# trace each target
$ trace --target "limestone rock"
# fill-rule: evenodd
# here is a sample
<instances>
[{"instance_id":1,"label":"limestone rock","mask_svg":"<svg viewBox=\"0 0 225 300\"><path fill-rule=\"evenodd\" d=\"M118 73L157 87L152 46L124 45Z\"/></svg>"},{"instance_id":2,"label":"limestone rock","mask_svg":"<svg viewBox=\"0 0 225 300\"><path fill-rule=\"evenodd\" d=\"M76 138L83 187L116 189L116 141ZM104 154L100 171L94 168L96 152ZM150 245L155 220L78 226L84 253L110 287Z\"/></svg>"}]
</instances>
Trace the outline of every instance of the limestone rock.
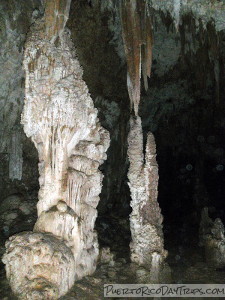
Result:
<instances>
[{"instance_id":1,"label":"limestone rock","mask_svg":"<svg viewBox=\"0 0 225 300\"><path fill-rule=\"evenodd\" d=\"M114 266L115 264L114 258L114 254L112 253L111 252L109 247L103 247L100 251L100 256L99 254L100 260L100 262L104 264L106 264L106 263L110 265L110 266Z\"/></svg>"},{"instance_id":2,"label":"limestone rock","mask_svg":"<svg viewBox=\"0 0 225 300\"><path fill-rule=\"evenodd\" d=\"M97 237L94 229L94 225L97 214L96 207L98 203L101 189L103 176L98 169L99 165L106 159L106 151L109 145L109 133L100 126L97 116L97 112L89 95L87 87L82 78L83 71L79 64L67 30L61 31L56 44L51 42L48 35L43 35L44 21L39 21L34 27L27 41L26 46L24 64L26 75L26 97L22 120L26 134L31 137L38 150L40 162L39 166L40 178L40 186L38 208L39 219L35 227L35 231L51 232L65 241L72 249L76 262L76 278L80 278L94 271L98 255ZM59 202L61 198L65 203Z\"/></svg>"},{"instance_id":3,"label":"limestone rock","mask_svg":"<svg viewBox=\"0 0 225 300\"><path fill-rule=\"evenodd\" d=\"M16 194L14 194L9 196L4 199L3 200L0 205L0 214L1 214L7 211L15 209L19 209L18 208L20 205L22 201L23 200L21 196Z\"/></svg>"},{"instance_id":4,"label":"limestone rock","mask_svg":"<svg viewBox=\"0 0 225 300\"><path fill-rule=\"evenodd\" d=\"M202 214L200 226L200 246L203 246L205 250L205 257L208 264L213 267L218 268L224 268L225 266L225 237L224 235L225 231L224 226L221 220L222 219L217 218L213 223L213 221L208 215L208 208L206 207L202 210Z\"/></svg>"},{"instance_id":5,"label":"limestone rock","mask_svg":"<svg viewBox=\"0 0 225 300\"><path fill-rule=\"evenodd\" d=\"M109 133L100 125L94 105L82 76L83 71L76 56L75 50L70 39L70 32L64 27L69 13L70 0L60 0L54 1L48 0L46 4L45 15L33 25L25 46L24 61L24 66L26 78L25 87L25 103L22 116L22 122L26 135L32 139L38 151L39 157L40 188L39 192L38 213L38 219L34 228L34 233L14 236L7 246L7 252L4 258L8 276L13 291L26 299L57 299L68 291L75 279L91 274L95 270L99 252L97 234L94 229L97 212L96 208L101 190L103 175L98 169L99 165L106 159L106 151L109 146ZM26 245L22 259L17 253L18 249L22 248ZM47 261L42 270L44 256L48 256ZM11 255L11 248L15 249L15 254ZM21 267L21 278L17 277ZM28 281L24 276L28 272ZM31 260L31 268L27 265ZM33 258L35 267L32 266ZM44 273L44 279L40 277Z\"/></svg>"},{"instance_id":6,"label":"limestone rock","mask_svg":"<svg viewBox=\"0 0 225 300\"><path fill-rule=\"evenodd\" d=\"M68 20L70 7L71 0L47 0L45 4L45 22L46 36L53 42L63 33L67 20Z\"/></svg>"},{"instance_id":7,"label":"limestone rock","mask_svg":"<svg viewBox=\"0 0 225 300\"><path fill-rule=\"evenodd\" d=\"M164 250L164 242L162 228L162 220L163 220L157 200L158 190L158 168L156 158L156 149L154 137L149 131L147 138L146 151L144 158L143 149L143 136L140 116L135 119L131 119L130 127L130 132L128 138L128 154L130 165L128 176L132 202L131 200L132 212L130 215L130 221L132 240L130 245L131 251L131 260L139 265L144 266L151 271L149 279L152 282L157 282L159 278L162 266L167 255L167 251Z\"/></svg>"},{"instance_id":8,"label":"limestone rock","mask_svg":"<svg viewBox=\"0 0 225 300\"><path fill-rule=\"evenodd\" d=\"M0 226L1 234L6 237L21 231L28 230L33 227L36 220L36 211L35 198L30 198L32 195L12 194L3 199L0 205Z\"/></svg>"},{"instance_id":9,"label":"limestone rock","mask_svg":"<svg viewBox=\"0 0 225 300\"><path fill-rule=\"evenodd\" d=\"M75 264L74 257L70 249L62 242L52 235L43 233L25 232L12 236L6 244L6 252L3 257L3 261L6 265L6 274L12 289L19 299L57 299L68 291L72 286L74 282L75 272Z\"/></svg>"},{"instance_id":10,"label":"limestone rock","mask_svg":"<svg viewBox=\"0 0 225 300\"><path fill-rule=\"evenodd\" d=\"M23 155L22 142L22 135L21 130L15 130L12 135L10 149L9 169L9 178L12 179L16 179L21 180L22 176L23 164L23 158L22 153Z\"/></svg>"}]
</instances>

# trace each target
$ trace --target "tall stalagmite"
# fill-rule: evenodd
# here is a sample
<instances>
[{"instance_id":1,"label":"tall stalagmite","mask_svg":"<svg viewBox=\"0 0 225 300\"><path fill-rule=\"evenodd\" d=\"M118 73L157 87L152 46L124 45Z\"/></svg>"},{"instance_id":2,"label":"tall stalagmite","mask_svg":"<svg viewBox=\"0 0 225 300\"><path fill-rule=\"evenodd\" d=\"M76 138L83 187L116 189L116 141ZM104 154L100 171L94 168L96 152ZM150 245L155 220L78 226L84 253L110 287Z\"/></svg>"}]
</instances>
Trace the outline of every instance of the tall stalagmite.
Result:
<instances>
[{"instance_id":1,"label":"tall stalagmite","mask_svg":"<svg viewBox=\"0 0 225 300\"><path fill-rule=\"evenodd\" d=\"M144 156L142 127L140 117L135 118L131 118L130 127L130 132L128 138L128 154L130 165L128 173L129 185L132 199L131 204L132 208L132 212L130 216L130 221L132 240L130 245L131 249L131 260L139 265L145 266L150 272L149 281L154 282L158 282L167 253L164 249L164 241L162 229L162 222L163 220L157 199L158 193L158 167L156 159L156 147L153 134L149 132L147 136L147 141L145 154Z\"/></svg>"},{"instance_id":2,"label":"tall stalagmite","mask_svg":"<svg viewBox=\"0 0 225 300\"><path fill-rule=\"evenodd\" d=\"M143 140L143 136L141 119L138 115L141 89L140 79L142 71L145 89L148 89L148 76L150 78L152 58L152 48L153 42L151 21L147 1L142 1L122 0L121 13L124 47L127 60L127 86L132 108L136 117L130 119L130 132L128 138L128 155L130 163L130 167L128 173L129 185L132 199L131 204L132 208L132 212L130 216L130 222L132 241L130 245L131 251L131 260L139 265L147 267L150 272L149 281L158 283L161 273L167 253L164 249L164 241L162 229L162 215L157 201L158 191L158 167L156 159L156 148L153 134L149 131L147 139L146 152L144 157Z\"/></svg>"},{"instance_id":3,"label":"tall stalagmite","mask_svg":"<svg viewBox=\"0 0 225 300\"><path fill-rule=\"evenodd\" d=\"M22 299L56 299L66 293L75 280L92 273L95 269L98 255L98 242L94 226L97 213L96 207L99 201L99 194L101 190L103 175L98 169L99 165L106 159L106 151L109 145L109 133L101 127L97 117L97 111L94 106L86 85L82 78L82 69L76 57L69 32L65 27L69 12L70 0L47 0L44 18L36 23L31 30L25 46L24 65L26 76L26 83L25 90L26 96L22 119L25 132L33 141L38 151L39 157L40 186L38 208L38 219L34 228L35 233L30 232L13 236L6 244L6 253L3 260L6 265L7 275L13 290ZM23 273L19 272L23 267Z\"/></svg>"}]
</instances>

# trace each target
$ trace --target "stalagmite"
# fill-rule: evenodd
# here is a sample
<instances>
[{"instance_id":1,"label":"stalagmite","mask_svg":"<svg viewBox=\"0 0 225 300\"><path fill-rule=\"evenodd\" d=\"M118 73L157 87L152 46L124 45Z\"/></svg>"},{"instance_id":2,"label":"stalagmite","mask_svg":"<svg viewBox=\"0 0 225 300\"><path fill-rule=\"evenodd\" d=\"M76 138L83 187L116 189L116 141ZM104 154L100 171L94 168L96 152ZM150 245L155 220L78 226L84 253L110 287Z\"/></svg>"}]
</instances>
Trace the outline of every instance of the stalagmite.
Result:
<instances>
[{"instance_id":1,"label":"stalagmite","mask_svg":"<svg viewBox=\"0 0 225 300\"><path fill-rule=\"evenodd\" d=\"M130 221L132 240L130 245L131 251L131 260L139 265L145 266L150 272L149 280L152 282L158 282L164 263L167 253L164 249L164 242L162 228L162 223L163 219L161 213L157 200L158 190L158 167L156 159L156 149L154 137L149 131L147 138L146 152L144 157L143 150L143 136L140 116L136 118L131 118L130 131L128 138L128 155L130 163L130 167L128 173L129 185L132 199L131 204L132 208L132 212L130 216Z\"/></svg>"},{"instance_id":2,"label":"stalagmite","mask_svg":"<svg viewBox=\"0 0 225 300\"><path fill-rule=\"evenodd\" d=\"M75 54L68 30L64 28L68 17L70 0L54 1L48 0L46 4L45 17L34 24L25 46L24 65L26 76L25 94L26 96L22 119L26 135L32 139L38 151L39 159L40 186L38 208L38 219L33 232L12 236L6 246L6 252L3 260L6 265L7 275L13 290L21 299L56 299L66 293L75 280L92 273L95 269L99 253L97 235L94 228L103 176L98 167L106 158L106 151L109 145L109 133L100 126L94 106L86 85L82 78L82 70ZM19 272L23 267L23 273Z\"/></svg>"},{"instance_id":3,"label":"stalagmite","mask_svg":"<svg viewBox=\"0 0 225 300\"><path fill-rule=\"evenodd\" d=\"M131 104L131 109L134 109L135 119L131 115L130 124L130 130L128 138L128 155L130 163L130 167L128 173L129 185L131 193L131 200L132 212L130 216L130 224L132 240L130 245L131 251L131 260L141 266L145 266L150 272L147 280L151 282L158 282L163 269L164 263L167 253L164 249L164 242L162 228L162 215L157 201L158 189L158 167L156 159L156 148L153 134L149 132L147 138L146 152L144 157L143 140L143 134L142 130L141 119L138 115L138 111L140 99L140 86L141 68L142 70L145 88L147 91L148 85L147 77L150 77L152 58L152 48L153 42L151 21L146 1L140 1L122 0L121 13L124 47L127 60L127 86Z\"/></svg>"},{"instance_id":4,"label":"stalagmite","mask_svg":"<svg viewBox=\"0 0 225 300\"><path fill-rule=\"evenodd\" d=\"M216 218L214 222L208 215L208 208L206 207L202 209L201 215L201 219L199 231L199 245L203 247L204 247L205 253L205 257L208 264L216 268L224 268L225 266L225 229L221 220L222 219Z\"/></svg>"}]
</instances>

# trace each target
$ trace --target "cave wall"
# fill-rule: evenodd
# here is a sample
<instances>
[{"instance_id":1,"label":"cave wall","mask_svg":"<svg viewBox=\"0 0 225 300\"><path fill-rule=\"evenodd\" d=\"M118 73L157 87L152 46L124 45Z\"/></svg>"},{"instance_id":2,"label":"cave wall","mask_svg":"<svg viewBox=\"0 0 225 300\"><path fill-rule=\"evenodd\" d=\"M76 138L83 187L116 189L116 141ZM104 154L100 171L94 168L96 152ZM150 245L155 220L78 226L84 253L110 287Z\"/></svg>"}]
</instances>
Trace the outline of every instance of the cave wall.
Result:
<instances>
[{"instance_id":1,"label":"cave wall","mask_svg":"<svg viewBox=\"0 0 225 300\"><path fill-rule=\"evenodd\" d=\"M11 1L2 0L0 3L0 64L1 71L0 76L0 176L0 219L1 237L10 235L16 232L32 228L36 218L36 208L38 184L37 152L31 142L24 134L20 121L24 98L24 72L22 68L23 49L27 33L31 24L42 14L42 0L24 0L20 1L10 0Z\"/></svg>"}]
</instances>

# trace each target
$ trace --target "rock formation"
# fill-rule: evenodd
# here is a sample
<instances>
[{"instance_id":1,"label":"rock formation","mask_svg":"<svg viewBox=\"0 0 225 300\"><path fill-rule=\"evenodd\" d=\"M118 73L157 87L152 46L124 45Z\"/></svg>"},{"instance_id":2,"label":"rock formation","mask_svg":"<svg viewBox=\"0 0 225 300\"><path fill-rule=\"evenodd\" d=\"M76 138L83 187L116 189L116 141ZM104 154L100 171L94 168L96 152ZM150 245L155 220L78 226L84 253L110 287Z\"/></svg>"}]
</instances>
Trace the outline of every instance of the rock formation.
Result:
<instances>
[{"instance_id":1,"label":"rock formation","mask_svg":"<svg viewBox=\"0 0 225 300\"><path fill-rule=\"evenodd\" d=\"M35 233L29 233L13 236L7 244L4 259L7 271L7 276L14 292L22 299L56 299L66 293L75 280L92 273L95 269L99 251L97 237L94 227L97 212L96 207L99 201L103 175L98 169L99 165L106 159L106 151L109 145L109 133L100 126L94 106L86 85L82 78L82 70L75 54L68 30L64 28L68 17L70 1L47 1L44 19L36 22L29 35L25 46L24 65L26 76L25 92L26 98L22 118L25 134L32 139L38 151L39 159L40 186L38 208L38 219L34 228ZM58 253L51 262L46 257L50 257L54 251ZM19 272L23 264L23 273ZM28 274L28 280L24 277ZM25 291L29 291L27 297ZM61 266L56 270L57 265Z\"/></svg>"},{"instance_id":2,"label":"rock formation","mask_svg":"<svg viewBox=\"0 0 225 300\"><path fill-rule=\"evenodd\" d=\"M199 245L203 247L204 247L206 260L209 265L216 268L224 268L225 266L225 237L224 235L225 231L224 226L220 218L216 218L214 222L208 215L208 208L206 207L202 210L201 219L201 220L199 232Z\"/></svg>"},{"instance_id":3,"label":"rock formation","mask_svg":"<svg viewBox=\"0 0 225 300\"><path fill-rule=\"evenodd\" d=\"M128 155L130 163L130 167L128 172L129 186L130 187L132 202L131 200L132 211L130 218L132 241L130 245L131 249L131 260L139 265L147 267L150 271L150 275L149 280L153 282L158 282L164 261L167 255L167 251L164 250L164 242L162 228L162 223L163 219L161 213L157 200L158 190L158 167L156 159L156 148L153 134L149 132L147 138L146 150L144 156L142 126L140 116L136 119L131 119L130 130L128 138Z\"/></svg>"},{"instance_id":4,"label":"rock formation","mask_svg":"<svg viewBox=\"0 0 225 300\"><path fill-rule=\"evenodd\" d=\"M121 3L121 12L122 28L125 53L127 61L127 86L130 99L131 103L131 111L133 107L134 109L135 115L138 116L138 111L140 99L140 95L141 85L140 86L141 70L142 72L144 81L145 89L148 90L148 76L149 78L151 73L152 57L152 47L153 41L151 20L149 11L147 3L145 0L141 1L133 0L122 0Z\"/></svg>"},{"instance_id":5,"label":"rock formation","mask_svg":"<svg viewBox=\"0 0 225 300\"><path fill-rule=\"evenodd\" d=\"M50 234L28 232L24 232L13 236L7 241L6 246L7 251L4 257L3 261L6 265L6 273L10 283L13 292L17 295L19 299L57 299L71 288L74 282L75 272L75 264L73 255L70 249L61 241Z\"/></svg>"},{"instance_id":6,"label":"rock formation","mask_svg":"<svg viewBox=\"0 0 225 300\"><path fill-rule=\"evenodd\" d=\"M129 185L131 193L131 202L132 212L130 216L130 224L132 241L130 245L131 251L131 260L139 265L147 267L150 272L149 281L158 283L164 260L168 253L164 249L164 242L162 228L162 215L157 201L158 191L158 167L156 159L156 148L153 134L149 132L147 138L146 152L144 156L143 141L143 136L141 119L138 115L141 88L140 79L142 70L145 88L147 91L148 85L147 77L150 77L152 60L152 47L153 43L151 19L149 14L147 2L143 1L141 5L138 1L123 0L122 3L121 14L122 18L123 36L124 45L127 62L127 86L131 104L131 110L134 109L135 119L131 115L130 124L130 130L128 138L128 154L130 165L128 173Z\"/></svg>"}]
</instances>

